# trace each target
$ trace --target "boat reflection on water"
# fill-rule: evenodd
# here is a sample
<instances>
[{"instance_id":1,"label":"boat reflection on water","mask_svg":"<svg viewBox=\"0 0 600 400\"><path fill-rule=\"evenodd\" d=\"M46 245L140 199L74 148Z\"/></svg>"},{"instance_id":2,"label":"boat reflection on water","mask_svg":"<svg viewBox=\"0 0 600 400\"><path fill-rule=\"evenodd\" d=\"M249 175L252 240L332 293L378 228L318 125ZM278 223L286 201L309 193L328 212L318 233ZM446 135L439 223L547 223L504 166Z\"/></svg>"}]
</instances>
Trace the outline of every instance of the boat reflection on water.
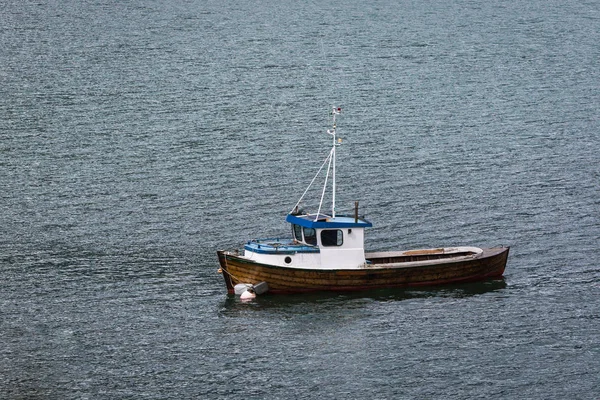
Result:
<instances>
[{"instance_id":1,"label":"boat reflection on water","mask_svg":"<svg viewBox=\"0 0 600 400\"><path fill-rule=\"evenodd\" d=\"M360 299L380 302L399 301L432 298L450 298L457 299L473 297L501 291L507 287L505 279L501 278L486 281L415 288L384 288L352 292L332 292L328 291L291 294L284 296L270 295L258 296L250 302L244 302L239 296L227 295L222 305L224 315L232 311L253 309L257 310L284 309L288 307L302 306L323 304L343 306L349 302L355 302Z\"/></svg>"}]
</instances>

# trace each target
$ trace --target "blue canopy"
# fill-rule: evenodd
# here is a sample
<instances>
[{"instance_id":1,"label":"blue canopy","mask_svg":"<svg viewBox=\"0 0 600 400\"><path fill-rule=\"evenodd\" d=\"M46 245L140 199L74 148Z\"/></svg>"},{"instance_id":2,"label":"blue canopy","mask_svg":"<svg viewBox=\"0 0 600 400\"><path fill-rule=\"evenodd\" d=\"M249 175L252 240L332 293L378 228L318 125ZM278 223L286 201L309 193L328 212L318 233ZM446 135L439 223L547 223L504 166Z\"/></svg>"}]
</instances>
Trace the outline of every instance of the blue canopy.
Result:
<instances>
[{"instance_id":1,"label":"blue canopy","mask_svg":"<svg viewBox=\"0 0 600 400\"><path fill-rule=\"evenodd\" d=\"M287 222L309 228L321 229L326 228L361 228L372 227L372 223L364 219L359 218L356 222L354 216L339 215L334 218L322 214L318 215L298 215L288 214L286 218Z\"/></svg>"}]
</instances>

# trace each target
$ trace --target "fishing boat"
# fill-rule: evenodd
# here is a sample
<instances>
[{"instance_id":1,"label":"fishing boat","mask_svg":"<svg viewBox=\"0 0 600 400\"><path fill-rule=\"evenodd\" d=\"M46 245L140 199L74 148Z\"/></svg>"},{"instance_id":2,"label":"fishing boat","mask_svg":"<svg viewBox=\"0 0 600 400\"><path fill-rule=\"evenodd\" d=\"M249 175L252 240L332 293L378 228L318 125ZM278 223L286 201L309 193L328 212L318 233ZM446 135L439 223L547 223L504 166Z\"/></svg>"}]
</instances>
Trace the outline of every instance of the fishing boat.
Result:
<instances>
[{"instance_id":1,"label":"fishing boat","mask_svg":"<svg viewBox=\"0 0 600 400\"><path fill-rule=\"evenodd\" d=\"M349 215L336 214L335 203L336 181L335 175L336 149L341 143L336 133L336 118L341 112L341 108L332 108L333 127L326 132L332 136L332 146L328 155L305 191L285 219L291 228L291 236L287 238L254 239L246 242L242 250L217 251L220 266L219 270L223 275L228 292L254 297L256 294L322 291L354 291L378 288L442 285L487 280L501 277L505 269L510 247L483 248L468 246L396 251L366 252L364 247L365 229L373 226L371 222L359 215L358 202L355 202L354 212ZM326 164L327 171L318 209L315 213L304 212L299 205ZM331 213L322 212L323 200L331 175Z\"/></svg>"}]
</instances>

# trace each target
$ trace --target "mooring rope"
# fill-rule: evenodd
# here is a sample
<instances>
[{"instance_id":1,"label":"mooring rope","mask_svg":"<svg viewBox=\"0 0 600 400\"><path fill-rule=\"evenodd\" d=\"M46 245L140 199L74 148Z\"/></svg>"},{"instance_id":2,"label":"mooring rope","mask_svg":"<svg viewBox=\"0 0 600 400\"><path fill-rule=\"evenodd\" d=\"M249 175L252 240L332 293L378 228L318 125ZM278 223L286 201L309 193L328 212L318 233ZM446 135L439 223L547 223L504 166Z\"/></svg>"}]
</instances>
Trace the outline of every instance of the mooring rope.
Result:
<instances>
[{"instance_id":1,"label":"mooring rope","mask_svg":"<svg viewBox=\"0 0 600 400\"><path fill-rule=\"evenodd\" d=\"M227 262L227 257L225 253L223 253L225 268L220 268L221 272L224 272L228 274L230 278L232 278L238 282L241 282L241 279L240 279L227 270L228 267Z\"/></svg>"}]
</instances>

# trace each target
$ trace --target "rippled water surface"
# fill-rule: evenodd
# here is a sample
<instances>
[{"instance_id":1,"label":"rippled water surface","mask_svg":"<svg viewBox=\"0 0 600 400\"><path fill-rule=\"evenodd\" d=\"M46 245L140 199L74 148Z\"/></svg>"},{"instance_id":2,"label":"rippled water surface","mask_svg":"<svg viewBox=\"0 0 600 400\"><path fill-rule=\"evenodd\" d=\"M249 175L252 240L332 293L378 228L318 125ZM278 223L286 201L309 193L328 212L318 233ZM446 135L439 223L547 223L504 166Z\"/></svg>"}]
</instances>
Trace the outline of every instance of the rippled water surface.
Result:
<instances>
[{"instance_id":1,"label":"rippled water surface","mask_svg":"<svg viewBox=\"0 0 600 400\"><path fill-rule=\"evenodd\" d=\"M131 398L168 399L197 398L402 398L593 399L600 394L600 142L600 3L592 1L419 2L379 0L370 2L118 1L5 1L0 7L0 385L0 399ZM338 152L338 210L349 211L356 199L374 226L367 234L368 250L470 245L481 246L510 245L511 253L503 281L415 290L385 290L361 293L264 296L248 304L226 294L215 253L218 248L235 248L249 238L288 235L284 220L328 152L328 111L332 104L344 108L337 128L344 141Z\"/></svg>"}]
</instances>

